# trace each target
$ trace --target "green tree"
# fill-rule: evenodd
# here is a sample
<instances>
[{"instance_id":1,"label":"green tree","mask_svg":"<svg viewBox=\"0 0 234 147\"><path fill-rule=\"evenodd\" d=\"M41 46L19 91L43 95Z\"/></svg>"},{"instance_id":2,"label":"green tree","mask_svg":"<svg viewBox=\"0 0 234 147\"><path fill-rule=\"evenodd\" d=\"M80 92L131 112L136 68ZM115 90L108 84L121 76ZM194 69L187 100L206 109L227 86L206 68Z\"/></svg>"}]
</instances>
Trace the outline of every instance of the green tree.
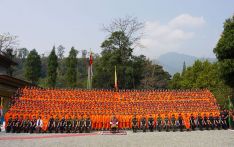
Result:
<instances>
[{"instance_id":1,"label":"green tree","mask_svg":"<svg viewBox=\"0 0 234 147\"><path fill-rule=\"evenodd\" d=\"M227 99L225 99L231 92L230 88L226 85L225 84L223 80L219 78L221 73L219 71L219 62L217 63L211 63L207 60L202 62L202 61L197 60L192 66L186 68L186 69L183 75L178 73L175 74L170 82L169 87L173 89L194 89L207 88L214 94L217 99L218 103L222 105L223 107L227 103Z\"/></svg>"},{"instance_id":2,"label":"green tree","mask_svg":"<svg viewBox=\"0 0 234 147\"><path fill-rule=\"evenodd\" d=\"M25 75L26 79L30 81L34 84L36 84L38 81L40 77L41 73L41 61L40 57L35 49L33 49L28 55L27 60L26 58L25 69Z\"/></svg>"},{"instance_id":3,"label":"green tree","mask_svg":"<svg viewBox=\"0 0 234 147\"><path fill-rule=\"evenodd\" d=\"M109 88L114 86L114 66L118 67L117 68L118 84L119 89L145 88L166 88L169 80L170 76L167 72L165 72L161 66L152 64L152 62L148 60L143 55L137 56L132 55L133 50L132 43L125 34L125 33L121 31L117 31L112 33L110 37L102 43L103 50L101 53L102 56L96 59L94 63L94 76L93 80L94 84L94 87L101 88Z\"/></svg>"},{"instance_id":4,"label":"green tree","mask_svg":"<svg viewBox=\"0 0 234 147\"><path fill-rule=\"evenodd\" d=\"M234 14L233 16L225 21L224 25L224 29L222 33L221 37L218 42L216 46L213 50L219 62L220 68L219 67L220 73L220 77L224 80L225 84L226 84L232 88L232 99L234 102Z\"/></svg>"},{"instance_id":5,"label":"green tree","mask_svg":"<svg viewBox=\"0 0 234 147\"><path fill-rule=\"evenodd\" d=\"M48 82L48 86L51 87L55 87L57 78L57 74L58 60L57 56L55 52L55 46L54 46L48 58L48 73L47 77L48 81L46 82Z\"/></svg>"},{"instance_id":6,"label":"green tree","mask_svg":"<svg viewBox=\"0 0 234 147\"><path fill-rule=\"evenodd\" d=\"M101 84L97 87L101 87L104 86L105 88L112 87L113 87L113 80L114 66L117 66L118 82L118 84L120 89L124 89L128 87L131 75L129 75L129 71L131 74L132 70L127 67L131 67L131 60L133 48L132 50L131 45L132 45L127 36L125 36L124 32L118 31L117 32L113 32L109 38L103 42L101 46L103 49L102 54L101 52L102 57L101 57L99 62L101 66L96 68L96 76L94 76L94 82L96 77L96 79L98 83L105 83L105 86ZM104 79L109 79L108 82L101 82L102 78L100 77L104 77ZM96 64L96 66L100 66L98 65Z\"/></svg>"},{"instance_id":7,"label":"green tree","mask_svg":"<svg viewBox=\"0 0 234 147\"><path fill-rule=\"evenodd\" d=\"M181 87L181 83L180 85L181 81L181 78L180 73L175 73L173 76L172 80L170 81L169 88L172 89L180 89Z\"/></svg>"},{"instance_id":8,"label":"green tree","mask_svg":"<svg viewBox=\"0 0 234 147\"><path fill-rule=\"evenodd\" d=\"M69 53L69 55L67 59L66 60L66 64L67 68L66 75L67 85L70 87L76 87L77 85L77 57L78 51L74 49L76 48L72 47Z\"/></svg>"},{"instance_id":9,"label":"green tree","mask_svg":"<svg viewBox=\"0 0 234 147\"><path fill-rule=\"evenodd\" d=\"M169 73L164 71L162 66L156 64L152 64L152 61L146 60L145 61L145 65L143 67L143 74L142 72L143 77L141 81L141 83L140 87L146 89L156 89L160 88L166 89L168 85L169 79L170 81L170 77Z\"/></svg>"}]
</instances>

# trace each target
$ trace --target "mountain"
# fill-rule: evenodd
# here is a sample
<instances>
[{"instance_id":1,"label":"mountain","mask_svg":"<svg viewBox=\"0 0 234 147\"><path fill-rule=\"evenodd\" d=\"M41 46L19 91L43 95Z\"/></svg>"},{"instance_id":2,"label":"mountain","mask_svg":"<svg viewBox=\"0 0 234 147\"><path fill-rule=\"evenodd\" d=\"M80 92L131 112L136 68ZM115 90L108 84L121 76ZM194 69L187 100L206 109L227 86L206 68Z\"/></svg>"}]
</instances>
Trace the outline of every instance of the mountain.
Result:
<instances>
[{"instance_id":1,"label":"mountain","mask_svg":"<svg viewBox=\"0 0 234 147\"><path fill-rule=\"evenodd\" d=\"M209 60L210 62L214 62L217 60L214 58L199 58L194 56L183 54L178 53L174 52L171 52L164 54L160 56L155 60L152 62L163 66L164 70L165 70L171 74L169 75L173 75L172 76L177 72L181 72L183 67L183 62L185 62L186 63L186 67L193 65L194 62L199 59L200 60Z\"/></svg>"}]
</instances>

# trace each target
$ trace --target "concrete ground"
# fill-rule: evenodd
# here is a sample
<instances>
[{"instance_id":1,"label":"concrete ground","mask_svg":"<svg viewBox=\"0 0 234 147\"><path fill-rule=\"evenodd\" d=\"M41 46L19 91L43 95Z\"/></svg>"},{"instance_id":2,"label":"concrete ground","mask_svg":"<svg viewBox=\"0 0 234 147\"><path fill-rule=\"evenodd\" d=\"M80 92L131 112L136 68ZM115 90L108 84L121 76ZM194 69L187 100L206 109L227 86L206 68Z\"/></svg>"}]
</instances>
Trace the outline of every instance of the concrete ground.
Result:
<instances>
[{"instance_id":1,"label":"concrete ground","mask_svg":"<svg viewBox=\"0 0 234 147\"><path fill-rule=\"evenodd\" d=\"M2 132L0 134L0 147L65 147L69 146L84 147L154 147L158 146L163 147L163 146L172 147L177 146L181 147L185 146L198 147L234 147L234 131L228 130L212 130L208 131L203 131L181 132L152 132L142 133L144 132L132 133L131 131L127 131L127 135L101 135L96 132L89 134L14 134Z\"/></svg>"}]
</instances>

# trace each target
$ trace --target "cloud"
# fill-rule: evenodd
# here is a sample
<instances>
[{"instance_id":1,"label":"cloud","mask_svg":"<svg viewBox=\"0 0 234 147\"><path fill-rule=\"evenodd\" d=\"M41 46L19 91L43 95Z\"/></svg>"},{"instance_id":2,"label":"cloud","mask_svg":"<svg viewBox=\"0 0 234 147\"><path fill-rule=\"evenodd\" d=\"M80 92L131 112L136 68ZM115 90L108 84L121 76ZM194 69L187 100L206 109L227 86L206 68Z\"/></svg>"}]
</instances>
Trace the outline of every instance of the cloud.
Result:
<instances>
[{"instance_id":1,"label":"cloud","mask_svg":"<svg viewBox=\"0 0 234 147\"><path fill-rule=\"evenodd\" d=\"M173 28L174 26L174 28L183 27L200 27L204 25L205 23L205 21L203 17L194 17L188 14L184 14L180 15L173 19L169 22L169 26Z\"/></svg>"},{"instance_id":2,"label":"cloud","mask_svg":"<svg viewBox=\"0 0 234 147\"><path fill-rule=\"evenodd\" d=\"M145 34L143 38L142 38L140 42L145 48L141 50L138 50L137 53L140 53L146 55L146 56L151 58L155 58L161 55L162 54L173 51L179 51L182 45L189 40L191 40L195 35L195 28L199 28L203 26L205 23L205 21L203 17L195 17L188 14L183 14L176 17L171 20L166 24L161 24L160 22L156 21L146 21L144 30Z\"/></svg>"}]
</instances>

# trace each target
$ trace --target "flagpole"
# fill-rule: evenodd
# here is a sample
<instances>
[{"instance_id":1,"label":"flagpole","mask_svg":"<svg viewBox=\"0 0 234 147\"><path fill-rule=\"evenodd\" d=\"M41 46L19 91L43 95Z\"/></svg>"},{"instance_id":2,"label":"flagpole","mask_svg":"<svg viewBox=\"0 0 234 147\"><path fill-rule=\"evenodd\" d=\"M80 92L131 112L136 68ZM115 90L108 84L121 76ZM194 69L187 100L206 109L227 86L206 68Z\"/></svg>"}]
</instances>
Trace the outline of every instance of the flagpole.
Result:
<instances>
[{"instance_id":1,"label":"flagpole","mask_svg":"<svg viewBox=\"0 0 234 147\"><path fill-rule=\"evenodd\" d=\"M117 92L118 90L118 85L117 80L117 76L116 65L115 67L115 88Z\"/></svg>"},{"instance_id":2,"label":"flagpole","mask_svg":"<svg viewBox=\"0 0 234 147\"><path fill-rule=\"evenodd\" d=\"M230 113L231 103L230 96L228 96L229 103L228 108L229 109L228 114L228 119L229 125L229 129L231 129L231 124L232 126L231 122L231 118Z\"/></svg>"}]
</instances>

